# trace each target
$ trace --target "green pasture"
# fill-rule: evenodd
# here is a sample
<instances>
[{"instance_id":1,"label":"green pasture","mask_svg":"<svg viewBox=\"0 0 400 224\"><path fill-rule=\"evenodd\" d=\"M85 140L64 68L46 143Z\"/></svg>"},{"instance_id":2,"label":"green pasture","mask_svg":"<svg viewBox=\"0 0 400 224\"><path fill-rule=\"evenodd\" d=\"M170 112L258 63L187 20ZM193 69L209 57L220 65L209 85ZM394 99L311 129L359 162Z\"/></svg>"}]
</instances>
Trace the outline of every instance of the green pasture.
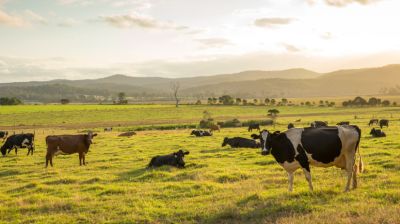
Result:
<instances>
[{"instance_id":1,"label":"green pasture","mask_svg":"<svg viewBox=\"0 0 400 224\"><path fill-rule=\"evenodd\" d=\"M93 128L100 130L105 121L121 122L122 128L125 121L141 121L143 125L152 124L153 119L165 124L199 120L204 110L210 111L218 120L228 117L249 118L264 118L268 107L183 106L177 109L169 105L121 106L81 105L20 106L0 108L0 126L12 127L13 123L10 118L19 119L17 123L28 125L43 125L43 129L36 129L36 150L34 156L27 156L24 148L15 155L13 151L7 156L0 159L0 223L285 223L400 223L400 118L397 107L383 108L326 108L284 107L278 108L281 112L276 127L263 127L273 130L285 130L287 123L302 118L301 122L294 125L302 126L313 120L326 120L331 123L349 121L362 127L361 152L365 166L365 172L359 175L359 188L344 194L346 174L338 168L311 168L315 191L311 193L301 170L295 173L294 192L289 193L286 172L269 156L261 156L260 149L234 149L220 146L225 136L235 136L250 137L245 127L224 129L210 137L198 138L189 136L190 130L154 131L139 132L131 138L116 137L120 132L99 132L86 158L88 165L79 167L78 155L60 155L54 158L54 168L45 168L45 136L51 134L77 133L78 129L61 126L70 123L84 124L90 123L99 124ZM145 169L152 156L174 152L180 149L191 151L185 159L187 167L183 169L164 167L149 170ZM390 127L384 130L388 137L375 139L368 135L370 128L365 124L373 116L391 119ZM30 131L30 127L19 131ZM135 126L134 122L125 126ZM354 114L359 118L354 120Z\"/></svg>"}]
</instances>

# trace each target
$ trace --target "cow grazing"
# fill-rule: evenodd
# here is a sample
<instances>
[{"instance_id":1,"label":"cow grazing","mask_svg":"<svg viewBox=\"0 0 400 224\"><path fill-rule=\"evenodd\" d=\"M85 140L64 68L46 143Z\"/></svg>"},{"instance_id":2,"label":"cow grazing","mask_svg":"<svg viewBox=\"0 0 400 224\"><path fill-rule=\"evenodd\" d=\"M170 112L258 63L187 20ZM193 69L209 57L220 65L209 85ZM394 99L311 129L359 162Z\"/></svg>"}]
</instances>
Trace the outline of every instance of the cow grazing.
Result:
<instances>
[{"instance_id":1,"label":"cow grazing","mask_svg":"<svg viewBox=\"0 0 400 224\"><path fill-rule=\"evenodd\" d=\"M290 129L295 128L295 127L293 123L289 123L287 127L287 129Z\"/></svg>"},{"instance_id":2,"label":"cow grazing","mask_svg":"<svg viewBox=\"0 0 400 224\"><path fill-rule=\"evenodd\" d=\"M314 121L311 123L311 127L313 128L326 127L328 126L328 122L326 121Z\"/></svg>"},{"instance_id":3,"label":"cow grazing","mask_svg":"<svg viewBox=\"0 0 400 224\"><path fill-rule=\"evenodd\" d=\"M361 130L356 126L337 126L333 127L309 128L294 128L282 133L278 132L272 133L264 129L259 135L255 134L251 135L255 139L260 139L261 143L262 155L272 154L277 162L287 171L289 180L289 191L293 191L293 183L294 173L298 168L302 168L309 185L310 190L313 190L310 169L310 165L324 167L336 166L347 171L347 182L345 190L350 190L350 184L353 179L353 188L357 188L357 181L356 176L358 168L362 171L362 164L361 155L359 166L355 165L356 156L361 136Z\"/></svg>"},{"instance_id":4,"label":"cow grazing","mask_svg":"<svg viewBox=\"0 0 400 224\"><path fill-rule=\"evenodd\" d=\"M336 124L337 125L350 125L350 122L348 121L343 121Z\"/></svg>"},{"instance_id":5,"label":"cow grazing","mask_svg":"<svg viewBox=\"0 0 400 224\"><path fill-rule=\"evenodd\" d=\"M114 129L111 127L106 127L105 129L104 127L104 132L110 132Z\"/></svg>"},{"instance_id":6,"label":"cow grazing","mask_svg":"<svg viewBox=\"0 0 400 224\"><path fill-rule=\"evenodd\" d=\"M30 133L25 133L27 134L17 134L9 136L1 148L1 152L3 156L4 156L9 153L12 149L16 149L15 150L16 155L17 153L18 148L28 148L28 152L27 155L31 154L32 155L33 155L34 147L34 134Z\"/></svg>"},{"instance_id":7,"label":"cow grazing","mask_svg":"<svg viewBox=\"0 0 400 224\"><path fill-rule=\"evenodd\" d=\"M0 139L1 137L3 139L3 143L5 141L8 135L8 132L6 131L0 131Z\"/></svg>"},{"instance_id":8,"label":"cow grazing","mask_svg":"<svg viewBox=\"0 0 400 224\"><path fill-rule=\"evenodd\" d=\"M212 132L201 130L192 130L191 134L189 135L195 135L197 137L212 136Z\"/></svg>"},{"instance_id":9,"label":"cow grazing","mask_svg":"<svg viewBox=\"0 0 400 224\"><path fill-rule=\"evenodd\" d=\"M209 128L210 130L209 131L211 132L216 131L220 132L220 126L221 125L211 124Z\"/></svg>"},{"instance_id":10,"label":"cow grazing","mask_svg":"<svg viewBox=\"0 0 400 224\"><path fill-rule=\"evenodd\" d=\"M120 137L130 137L134 135L136 135L136 133L132 131L128 131L130 132L125 132L118 135Z\"/></svg>"},{"instance_id":11,"label":"cow grazing","mask_svg":"<svg viewBox=\"0 0 400 224\"><path fill-rule=\"evenodd\" d=\"M79 159L80 165L86 165L85 158L86 155L89 151L90 146L92 143L92 138L98 135L91 132L87 134L73 135L55 135L47 136L46 139L47 150L46 159L46 169L48 166L48 162L53 168L53 156L60 154L70 154L79 153Z\"/></svg>"},{"instance_id":12,"label":"cow grazing","mask_svg":"<svg viewBox=\"0 0 400 224\"><path fill-rule=\"evenodd\" d=\"M369 126L374 125L378 125L379 120L377 119L371 119L368 124Z\"/></svg>"},{"instance_id":13,"label":"cow grazing","mask_svg":"<svg viewBox=\"0 0 400 224\"><path fill-rule=\"evenodd\" d=\"M370 135L372 135L372 137L386 137L386 135L382 130L378 129L372 128L370 132Z\"/></svg>"},{"instance_id":14,"label":"cow grazing","mask_svg":"<svg viewBox=\"0 0 400 224\"><path fill-rule=\"evenodd\" d=\"M183 159L185 155L189 155L189 151L184 152L181 150L177 151L179 152L175 152L171 154L162 156L157 156L153 157L148 165L148 168L157 167L159 167L165 165L173 166L179 168L183 168L185 167L185 163Z\"/></svg>"},{"instance_id":15,"label":"cow grazing","mask_svg":"<svg viewBox=\"0 0 400 224\"><path fill-rule=\"evenodd\" d=\"M248 131L248 132L252 132L254 128L255 129L259 131L260 131L260 125L257 123L251 123L253 124L249 124Z\"/></svg>"},{"instance_id":16,"label":"cow grazing","mask_svg":"<svg viewBox=\"0 0 400 224\"><path fill-rule=\"evenodd\" d=\"M232 138L225 137L222 144L222 147L229 145L233 148L256 148L260 147L260 144L256 142L256 141L252 139L248 139L240 137L236 137Z\"/></svg>"},{"instance_id":17,"label":"cow grazing","mask_svg":"<svg viewBox=\"0 0 400 224\"><path fill-rule=\"evenodd\" d=\"M389 120L383 119L382 118L379 122L379 125L381 129L385 126L388 127L389 127Z\"/></svg>"}]
</instances>

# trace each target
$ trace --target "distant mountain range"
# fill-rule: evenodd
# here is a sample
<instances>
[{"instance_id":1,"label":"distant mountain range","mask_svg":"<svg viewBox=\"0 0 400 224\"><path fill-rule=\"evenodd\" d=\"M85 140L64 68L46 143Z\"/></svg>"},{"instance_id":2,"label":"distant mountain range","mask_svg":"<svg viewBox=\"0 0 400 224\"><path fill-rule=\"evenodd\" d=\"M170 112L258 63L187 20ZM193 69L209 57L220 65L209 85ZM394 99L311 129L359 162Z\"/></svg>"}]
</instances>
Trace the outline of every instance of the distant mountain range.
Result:
<instances>
[{"instance_id":1,"label":"distant mountain range","mask_svg":"<svg viewBox=\"0 0 400 224\"><path fill-rule=\"evenodd\" d=\"M88 101L111 100L116 97L118 92L125 92L128 97L145 100L170 100L170 86L172 82L179 82L181 87L180 96L187 98L204 98L226 94L243 98L290 97L350 96L359 95L374 95L382 93L400 85L400 64L374 68L343 70L327 73L319 73L300 68L278 71L245 71L240 73L181 78L176 79L156 77L133 77L120 74L98 79L74 80L57 80L38 82L21 82L0 84L0 96L17 97L26 101L43 102L58 102L62 98L68 98L73 101L82 102Z\"/></svg>"}]
</instances>

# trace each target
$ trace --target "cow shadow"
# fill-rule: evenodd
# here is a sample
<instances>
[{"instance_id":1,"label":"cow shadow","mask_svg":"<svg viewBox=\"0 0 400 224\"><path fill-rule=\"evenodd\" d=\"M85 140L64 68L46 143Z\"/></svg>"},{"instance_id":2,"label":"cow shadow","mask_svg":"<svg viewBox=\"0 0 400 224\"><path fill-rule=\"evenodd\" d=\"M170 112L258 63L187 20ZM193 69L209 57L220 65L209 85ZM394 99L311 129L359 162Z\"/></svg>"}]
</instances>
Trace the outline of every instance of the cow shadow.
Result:
<instances>
[{"instance_id":1,"label":"cow shadow","mask_svg":"<svg viewBox=\"0 0 400 224\"><path fill-rule=\"evenodd\" d=\"M228 207L216 214L208 217L201 221L203 223L277 223L280 219L300 215L306 215L311 213L315 210L315 206L322 206L329 201L334 199L341 192L329 191L310 192L306 191L305 192L295 193L286 193L273 197L263 197L256 193L239 200L235 204Z\"/></svg>"}]
</instances>

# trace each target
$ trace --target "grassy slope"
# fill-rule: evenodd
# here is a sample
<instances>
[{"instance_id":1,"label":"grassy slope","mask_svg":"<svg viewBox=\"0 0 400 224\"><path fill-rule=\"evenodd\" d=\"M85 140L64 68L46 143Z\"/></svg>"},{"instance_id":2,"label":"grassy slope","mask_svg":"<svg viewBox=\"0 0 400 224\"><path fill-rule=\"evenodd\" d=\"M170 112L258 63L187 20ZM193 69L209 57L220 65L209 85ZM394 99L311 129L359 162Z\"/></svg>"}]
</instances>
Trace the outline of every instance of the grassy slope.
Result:
<instances>
[{"instance_id":1,"label":"grassy slope","mask_svg":"<svg viewBox=\"0 0 400 224\"><path fill-rule=\"evenodd\" d=\"M34 157L27 157L23 149L17 157L13 153L0 160L0 222L77 223L99 223L103 222L122 223L262 223L267 222L290 223L399 223L400 217L400 181L399 122L393 119L391 127L386 131L389 137L385 139L372 139L367 136L368 128L364 125L369 117L365 115L362 119L354 121L363 128L361 148L367 171L359 176L360 188L349 193L342 193L345 182L345 174L337 168L312 168L315 192L310 193L305 179L300 171L295 174L295 193L288 193L286 173L270 156L262 157L258 149L232 149L220 146L224 136L241 136L248 137L249 133L244 128L234 129L224 129L211 138L200 138L188 137L188 130L159 132L139 132L137 136L129 139L116 137L117 133L100 133L87 157L88 165L84 167L78 167L78 155L59 156L54 159L55 167L45 170L44 165L45 146L44 137L51 133L75 133L71 130L46 130L37 132L37 148ZM165 167L154 170L144 170L151 156L168 153L181 148L192 152L186 157L187 168L183 170ZM329 116L317 116L306 118L336 121L352 119L349 115L335 115L334 109ZM287 112L312 113L296 108L289 108ZM281 118L282 124L289 122L292 118ZM315 108L313 112L318 113L325 109ZM280 125L276 130L285 130L284 125ZM375 113L364 109L364 112ZM36 110L31 108L25 111ZM120 113L117 109L114 114Z\"/></svg>"}]
</instances>

